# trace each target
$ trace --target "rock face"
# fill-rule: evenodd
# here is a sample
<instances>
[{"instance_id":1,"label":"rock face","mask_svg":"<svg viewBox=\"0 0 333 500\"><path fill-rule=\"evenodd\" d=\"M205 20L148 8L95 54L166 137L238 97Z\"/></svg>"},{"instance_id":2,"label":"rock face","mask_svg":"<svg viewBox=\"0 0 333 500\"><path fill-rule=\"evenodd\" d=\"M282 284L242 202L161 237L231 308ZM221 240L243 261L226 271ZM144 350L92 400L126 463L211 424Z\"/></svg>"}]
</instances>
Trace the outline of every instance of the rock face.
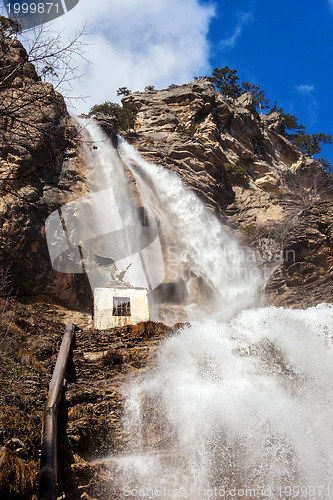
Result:
<instances>
[{"instance_id":1,"label":"rock face","mask_svg":"<svg viewBox=\"0 0 333 500\"><path fill-rule=\"evenodd\" d=\"M283 135L278 113L260 116L256 111L252 94L245 94L236 99L222 97L208 80L203 79L180 86L172 86L166 90L141 93L137 92L128 97L141 105L136 121L135 133L127 134L127 140L136 147L144 158L177 172L189 187L194 190L223 221L234 228L242 242L254 248L259 264L265 268L266 275L279 266L267 287L272 301L277 304L301 306L302 287L312 283L311 290L320 285L315 294L313 290L306 301L307 305L333 299L331 288L323 284L327 278L326 272L331 268L332 251L327 239L331 202L320 203L329 193L330 179L321 164L299 152ZM294 246L310 245L312 257L301 261L296 251L294 263L286 262L285 257L289 255Z\"/></svg>"},{"instance_id":2,"label":"rock face","mask_svg":"<svg viewBox=\"0 0 333 500\"><path fill-rule=\"evenodd\" d=\"M72 121L67 112L63 97L53 89L52 85L41 81L31 64L27 60L27 54L20 42L16 40L2 39L0 43L0 94L1 98L0 113L0 216L1 231L0 252L0 265L2 269L7 269L14 279L12 285L17 295L32 295L36 296L42 292L47 294L50 300L62 301L72 306L78 306L80 291L82 300L84 296L85 283L81 276L73 276L56 273L51 267L45 236L44 223L50 213L68 201L80 196L86 191L85 178L85 168L75 138L76 132Z\"/></svg>"},{"instance_id":3,"label":"rock face","mask_svg":"<svg viewBox=\"0 0 333 500\"><path fill-rule=\"evenodd\" d=\"M331 302L333 298L333 204L327 201L316 204L301 212L292 225L283 245L283 263L273 274L269 280L266 287L268 293L272 293L272 302L276 305L285 305L293 307L307 307L323 302Z\"/></svg>"},{"instance_id":4,"label":"rock face","mask_svg":"<svg viewBox=\"0 0 333 500\"><path fill-rule=\"evenodd\" d=\"M245 94L236 99L222 97L206 78L180 86L172 86L166 90L132 94L123 100L132 99L141 105L136 121L135 134L128 134L127 138L140 152L147 159L178 172L187 184L210 206L221 216L227 207L228 218L237 225L244 223L261 223L280 220L290 212L290 204L293 212L297 203L311 202L318 194L318 187L327 185L327 176L323 168L315 161L306 157L296 150L288 140L276 132L276 114L260 117L255 110L252 94ZM233 180L233 170L235 166L242 169L245 181L243 187L239 187ZM281 204L281 197L285 198Z\"/></svg>"},{"instance_id":5,"label":"rock face","mask_svg":"<svg viewBox=\"0 0 333 500\"><path fill-rule=\"evenodd\" d=\"M131 94L130 98L141 104L141 108L137 117L136 126L136 134L128 138L145 158L179 172L185 182L189 186L213 208L219 212L233 200L234 196L230 182L223 164L228 160L218 140L219 134L216 134L216 124L212 112L219 109L216 102L216 93L210 84L193 83L195 84L174 88L164 91Z\"/></svg>"}]
</instances>

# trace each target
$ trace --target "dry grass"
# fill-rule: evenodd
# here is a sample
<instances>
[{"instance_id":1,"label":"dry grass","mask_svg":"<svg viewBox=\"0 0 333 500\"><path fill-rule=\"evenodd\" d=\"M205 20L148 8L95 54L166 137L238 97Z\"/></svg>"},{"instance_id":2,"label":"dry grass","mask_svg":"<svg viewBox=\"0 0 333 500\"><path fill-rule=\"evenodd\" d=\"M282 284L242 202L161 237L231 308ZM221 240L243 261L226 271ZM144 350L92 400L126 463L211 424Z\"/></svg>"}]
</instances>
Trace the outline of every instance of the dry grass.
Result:
<instances>
[{"instance_id":1,"label":"dry grass","mask_svg":"<svg viewBox=\"0 0 333 500\"><path fill-rule=\"evenodd\" d=\"M127 328L131 338L143 340L147 339L156 338L161 338L173 332L173 328L167 326L162 323L158 322L150 321L145 322L141 322L135 325L132 325Z\"/></svg>"},{"instance_id":2,"label":"dry grass","mask_svg":"<svg viewBox=\"0 0 333 500\"><path fill-rule=\"evenodd\" d=\"M13 406L0 406L0 440L4 443L14 437L21 440L30 456L34 456L40 444L41 437L40 430L41 426L40 421L40 415L32 415Z\"/></svg>"},{"instance_id":3,"label":"dry grass","mask_svg":"<svg viewBox=\"0 0 333 500\"><path fill-rule=\"evenodd\" d=\"M5 448L0 460L0 498L4 499L9 498L14 500L19 499L32 499L37 498L36 493L36 483L35 479L37 471L36 470L36 465L32 460L25 461L18 457L15 452L7 448Z\"/></svg>"},{"instance_id":4,"label":"dry grass","mask_svg":"<svg viewBox=\"0 0 333 500\"><path fill-rule=\"evenodd\" d=\"M32 500L37 499L37 455L40 444L40 412L43 397L39 388L39 373L45 372L45 368L41 364L32 350L26 347L27 336L25 331L15 324L15 301L8 296L8 279L0 271L0 383L1 387L0 400L0 498ZM21 450L11 447L10 442L14 439L22 443Z\"/></svg>"},{"instance_id":5,"label":"dry grass","mask_svg":"<svg viewBox=\"0 0 333 500\"><path fill-rule=\"evenodd\" d=\"M111 365L111 366L123 364L125 360L124 361L124 357L122 353L115 349L107 351L104 355L102 359L102 365L107 366Z\"/></svg>"},{"instance_id":6,"label":"dry grass","mask_svg":"<svg viewBox=\"0 0 333 500\"><path fill-rule=\"evenodd\" d=\"M19 360L20 364L24 365L26 367L31 368L37 371L42 373L46 373L47 371L45 367L43 365L37 358L35 354L29 349L23 348L18 351L17 358Z\"/></svg>"}]
</instances>

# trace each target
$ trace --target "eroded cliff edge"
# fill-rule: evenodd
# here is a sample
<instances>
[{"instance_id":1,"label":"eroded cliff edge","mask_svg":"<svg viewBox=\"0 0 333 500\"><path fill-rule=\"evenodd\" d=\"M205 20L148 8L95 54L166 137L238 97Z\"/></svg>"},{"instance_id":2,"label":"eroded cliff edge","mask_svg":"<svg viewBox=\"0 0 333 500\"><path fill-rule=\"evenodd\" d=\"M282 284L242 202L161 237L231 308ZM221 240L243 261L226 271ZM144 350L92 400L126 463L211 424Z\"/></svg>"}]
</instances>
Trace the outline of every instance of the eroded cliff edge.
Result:
<instances>
[{"instance_id":1,"label":"eroded cliff edge","mask_svg":"<svg viewBox=\"0 0 333 500\"><path fill-rule=\"evenodd\" d=\"M52 269L45 234L45 221L49 214L66 203L87 193L86 182L86 167L81 153L73 120L68 113L64 99L53 87L50 83L43 82L28 59L27 53L19 41L1 37L0 42L0 187L0 220L1 230L0 253L0 269L11 277L11 287L17 296L39 299L42 293L49 301L64 303L71 307L80 307L80 303L85 303L88 289L84 275L73 275L57 273Z\"/></svg>"}]
</instances>

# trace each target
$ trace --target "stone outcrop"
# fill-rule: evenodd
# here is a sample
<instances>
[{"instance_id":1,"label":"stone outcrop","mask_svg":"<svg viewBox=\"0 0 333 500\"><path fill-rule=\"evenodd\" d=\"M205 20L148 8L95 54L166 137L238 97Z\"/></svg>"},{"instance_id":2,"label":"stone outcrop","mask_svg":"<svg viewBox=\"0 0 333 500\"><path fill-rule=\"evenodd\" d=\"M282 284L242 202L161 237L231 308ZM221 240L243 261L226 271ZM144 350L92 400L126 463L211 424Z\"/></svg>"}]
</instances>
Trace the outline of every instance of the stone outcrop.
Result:
<instances>
[{"instance_id":1,"label":"stone outcrop","mask_svg":"<svg viewBox=\"0 0 333 500\"><path fill-rule=\"evenodd\" d=\"M278 113L260 116L255 108L252 94L244 94L237 99L223 98L206 78L180 86L172 86L165 90L131 94L125 100L132 99L141 106L136 119L135 132L127 134L127 138L140 152L143 157L178 173L189 187L194 190L217 215L235 230L242 242L255 250L259 264L264 269L266 279L272 270L277 268L267 288L274 303L282 305L301 305L302 286L312 282L311 293L306 301L307 305L333 299L331 291L321 283L327 279L327 272L331 265L331 246L327 245L321 256L321 265L308 259L298 263L298 253L292 265L285 262L282 257L286 255L294 237L300 246L305 241L316 241L311 252L319 258L319 243L325 236L319 231L323 226L322 220L329 220L329 208L332 202L320 203L329 193L331 180L321 164L301 153L281 134L283 130ZM235 174L243 176L240 183ZM318 284L316 293L312 292ZM318 226L317 233L313 228Z\"/></svg>"},{"instance_id":2,"label":"stone outcrop","mask_svg":"<svg viewBox=\"0 0 333 500\"><path fill-rule=\"evenodd\" d=\"M330 201L325 202L317 203L301 212L290 228L283 245L283 263L271 276L266 286L267 293L271 295L271 301L276 305L296 307L308 307L323 302L333 302L333 207Z\"/></svg>"},{"instance_id":3,"label":"stone outcrop","mask_svg":"<svg viewBox=\"0 0 333 500\"><path fill-rule=\"evenodd\" d=\"M277 113L260 116L255 109L252 94L247 93L236 99L222 97L206 78L180 86L172 86L165 90L131 94L123 100L131 99L142 105L136 118L135 133L127 134L127 139L139 150L143 157L177 172L190 187L219 215L224 218L226 209L229 221L237 225L255 223L262 224L280 220L296 210L298 205L313 201L320 196L319 190L327 186L328 179L323 167L312 159L305 157L284 137L277 132ZM235 165L241 168L247 178L247 185L242 187L236 186L227 170Z\"/></svg>"},{"instance_id":4,"label":"stone outcrop","mask_svg":"<svg viewBox=\"0 0 333 500\"><path fill-rule=\"evenodd\" d=\"M87 288L83 277L56 273L51 267L44 230L45 220L49 214L67 202L80 196L86 192L85 167L76 139L76 132L72 120L68 114L63 97L55 91L51 84L42 82L34 68L27 60L26 51L18 40L5 39L0 41L0 100L0 218L1 230L0 253L0 267L8 271L13 280L12 286L17 295L37 296L42 292L47 294L50 300L62 301L73 307L78 307L80 300L84 302Z\"/></svg>"}]
</instances>

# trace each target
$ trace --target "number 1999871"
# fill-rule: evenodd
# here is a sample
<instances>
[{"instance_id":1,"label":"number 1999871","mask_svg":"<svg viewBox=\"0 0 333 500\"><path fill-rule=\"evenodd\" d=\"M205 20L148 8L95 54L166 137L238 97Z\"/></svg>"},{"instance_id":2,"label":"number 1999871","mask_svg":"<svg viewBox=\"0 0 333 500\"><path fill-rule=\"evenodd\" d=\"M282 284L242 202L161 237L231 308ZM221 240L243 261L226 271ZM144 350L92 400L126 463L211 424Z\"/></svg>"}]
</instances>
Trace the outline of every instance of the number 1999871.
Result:
<instances>
[{"instance_id":1,"label":"number 1999871","mask_svg":"<svg viewBox=\"0 0 333 500\"><path fill-rule=\"evenodd\" d=\"M48 3L33 3L27 2L22 4L18 3L11 4L6 3L8 14L14 14L18 15L23 14L23 15L30 14L50 14L51 12L59 14L60 10L59 3L50 2Z\"/></svg>"}]
</instances>

